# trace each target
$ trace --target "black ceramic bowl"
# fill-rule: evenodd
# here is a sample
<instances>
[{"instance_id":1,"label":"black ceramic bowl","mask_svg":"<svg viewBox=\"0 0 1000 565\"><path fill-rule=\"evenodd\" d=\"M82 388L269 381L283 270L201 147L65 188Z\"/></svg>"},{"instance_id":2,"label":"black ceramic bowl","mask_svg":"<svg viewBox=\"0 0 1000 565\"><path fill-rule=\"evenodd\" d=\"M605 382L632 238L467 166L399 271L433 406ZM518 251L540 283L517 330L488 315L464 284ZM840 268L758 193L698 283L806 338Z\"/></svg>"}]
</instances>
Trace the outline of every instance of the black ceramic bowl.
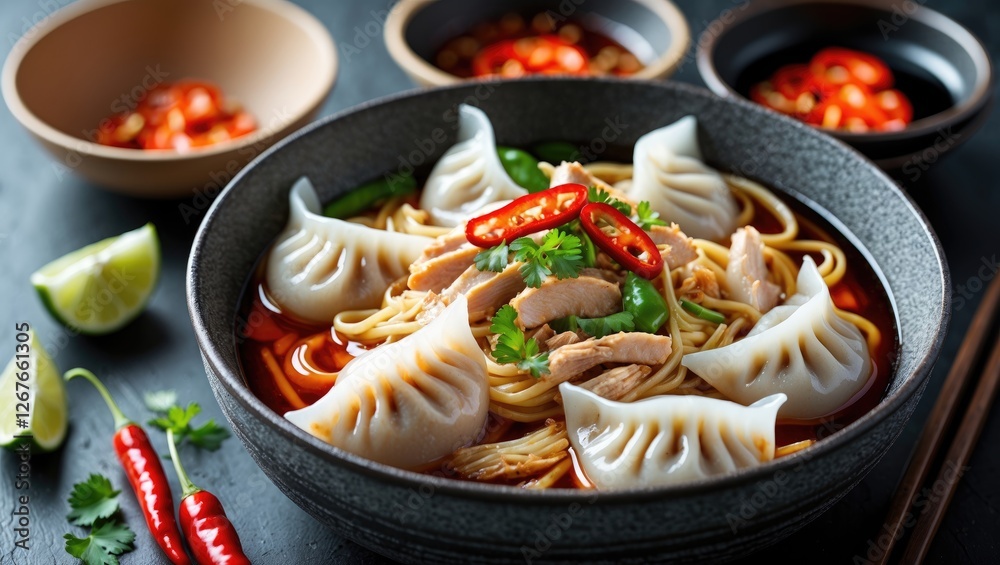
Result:
<instances>
[{"instance_id":1,"label":"black ceramic bowl","mask_svg":"<svg viewBox=\"0 0 1000 565\"><path fill-rule=\"evenodd\" d=\"M792 63L805 63L819 50L828 46L841 46L874 54L888 63L896 78L896 87L910 98L914 107L914 122L899 132L854 133L823 130L858 149L885 169L897 169L927 161L932 162L970 137L986 118L992 98L992 67L987 51L972 33L955 21L912 0L760 0L729 11L709 25L698 41L697 60L699 70L708 87L719 95L747 97L751 86L770 77L779 67Z\"/></svg>"},{"instance_id":2,"label":"black ceramic bowl","mask_svg":"<svg viewBox=\"0 0 1000 565\"><path fill-rule=\"evenodd\" d=\"M556 562L728 558L774 543L817 516L862 479L892 444L915 407L937 355L948 317L950 290L944 260L936 238L917 209L886 175L847 146L802 124L737 99L721 99L704 90L679 84L630 81L528 79L506 83L472 84L394 96L324 119L285 139L244 169L214 203L194 241L188 272L188 305L213 391L235 432L267 476L293 501L336 532L384 555L408 562L454 563L552 560ZM237 306L254 264L286 223L288 191L295 179L308 174L326 201L386 171L412 165L426 170L455 140L456 104L475 103L491 117L499 142L517 147L555 138L578 141L607 156L629 155L638 136L692 113L699 119L702 150L711 164L758 180L802 201L832 222L871 259L893 299L902 337L897 366L885 399L876 409L814 446L758 468L685 485L594 493L569 490L535 491L428 476L384 466L334 448L289 423L253 395L242 377L234 336Z\"/></svg>"},{"instance_id":3,"label":"black ceramic bowl","mask_svg":"<svg viewBox=\"0 0 1000 565\"><path fill-rule=\"evenodd\" d=\"M529 18L543 12L554 22L575 20L614 39L634 53L645 67L629 78L639 79L666 78L677 69L690 43L690 34L686 19L679 9L668 0L400 0L391 10L385 24L385 40L388 51L399 66L417 83L428 86L441 86L459 83L462 79L437 67L434 63L435 54L448 40L468 32L480 23L494 21L511 12L518 13Z\"/></svg>"}]
</instances>

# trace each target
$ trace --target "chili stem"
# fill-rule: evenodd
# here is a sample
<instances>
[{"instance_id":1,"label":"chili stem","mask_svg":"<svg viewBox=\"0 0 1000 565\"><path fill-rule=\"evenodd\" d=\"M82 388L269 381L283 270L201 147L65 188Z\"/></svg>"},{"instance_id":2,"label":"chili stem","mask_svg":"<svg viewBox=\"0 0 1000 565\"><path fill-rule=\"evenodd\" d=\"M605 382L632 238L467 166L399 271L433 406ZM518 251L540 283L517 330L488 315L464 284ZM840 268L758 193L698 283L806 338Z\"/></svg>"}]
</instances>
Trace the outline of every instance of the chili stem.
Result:
<instances>
[{"instance_id":1,"label":"chili stem","mask_svg":"<svg viewBox=\"0 0 1000 565\"><path fill-rule=\"evenodd\" d=\"M119 430L124 427L134 423L124 415L103 383L89 370L82 368L75 368L68 371L64 374L64 380L69 381L76 377L82 377L89 381L98 391L102 396L113 416L116 430Z\"/></svg>"},{"instance_id":2,"label":"chili stem","mask_svg":"<svg viewBox=\"0 0 1000 565\"><path fill-rule=\"evenodd\" d=\"M170 456L182 487L182 499L202 490L194 485L188 476L181 463L179 455L176 446L173 430L168 428L167 433L168 444Z\"/></svg>"}]
</instances>

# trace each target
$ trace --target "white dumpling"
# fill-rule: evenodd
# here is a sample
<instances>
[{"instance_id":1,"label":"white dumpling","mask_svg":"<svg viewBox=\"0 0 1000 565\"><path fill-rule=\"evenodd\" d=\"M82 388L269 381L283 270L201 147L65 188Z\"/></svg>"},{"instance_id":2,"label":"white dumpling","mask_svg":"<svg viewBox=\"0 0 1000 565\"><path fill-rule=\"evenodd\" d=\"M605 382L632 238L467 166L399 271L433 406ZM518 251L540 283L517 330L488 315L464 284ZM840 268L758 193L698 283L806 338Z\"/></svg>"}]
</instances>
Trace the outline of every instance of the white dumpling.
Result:
<instances>
[{"instance_id":1,"label":"white dumpling","mask_svg":"<svg viewBox=\"0 0 1000 565\"><path fill-rule=\"evenodd\" d=\"M334 387L313 405L286 413L285 417L298 427L336 447L374 461L402 468L414 468L445 456L477 439L486 421L489 403L488 375L484 356L469 327L466 299L459 297L428 325L397 342L382 345L349 362L340 372Z\"/></svg>"},{"instance_id":2,"label":"white dumpling","mask_svg":"<svg viewBox=\"0 0 1000 565\"><path fill-rule=\"evenodd\" d=\"M385 291L392 282L409 274L409 267L433 239L426 237L379 230L342 220L322 216L319 199L309 180L304 177L296 182L289 194L290 213L288 223L270 250L267 261L266 282L271 296L283 310L308 321L331 322L336 314L347 309L379 308Z\"/></svg>"},{"instance_id":3,"label":"white dumpling","mask_svg":"<svg viewBox=\"0 0 1000 565\"><path fill-rule=\"evenodd\" d=\"M676 222L686 234L692 237L720 241L728 237L735 230L739 209L737 202L721 175L703 162L697 139L697 122L695 116L687 116L668 126L649 132L638 139L635 145L633 159L634 163L633 178L627 193L634 202L649 201L653 209L669 222Z\"/></svg>"},{"instance_id":4,"label":"white dumpling","mask_svg":"<svg viewBox=\"0 0 1000 565\"><path fill-rule=\"evenodd\" d=\"M477 108L462 104L459 108L459 122L458 141L442 156L433 169L424 187L420 202L421 208L429 212L434 223L443 226L455 226L469 219L473 213L494 202L513 199L528 193L525 189L519 186L509 177L499 159L492 125L486 114Z\"/></svg>"},{"instance_id":5,"label":"white dumpling","mask_svg":"<svg viewBox=\"0 0 1000 565\"><path fill-rule=\"evenodd\" d=\"M589 480L599 489L661 486L701 479L755 466L774 459L776 415L786 396L778 393L748 407L730 401L690 395L663 395L631 403L612 401L570 383L562 383L560 387L570 442Z\"/></svg>"},{"instance_id":6,"label":"white dumpling","mask_svg":"<svg viewBox=\"0 0 1000 565\"><path fill-rule=\"evenodd\" d=\"M788 395L788 401L779 412L782 417L800 419L814 419L833 413L863 389L871 374L871 359L866 339L857 327L837 314L829 290L812 259L806 256L798 276L796 294L761 317L745 338L725 347L684 355L681 363L731 399L746 405L778 392Z\"/></svg>"}]
</instances>

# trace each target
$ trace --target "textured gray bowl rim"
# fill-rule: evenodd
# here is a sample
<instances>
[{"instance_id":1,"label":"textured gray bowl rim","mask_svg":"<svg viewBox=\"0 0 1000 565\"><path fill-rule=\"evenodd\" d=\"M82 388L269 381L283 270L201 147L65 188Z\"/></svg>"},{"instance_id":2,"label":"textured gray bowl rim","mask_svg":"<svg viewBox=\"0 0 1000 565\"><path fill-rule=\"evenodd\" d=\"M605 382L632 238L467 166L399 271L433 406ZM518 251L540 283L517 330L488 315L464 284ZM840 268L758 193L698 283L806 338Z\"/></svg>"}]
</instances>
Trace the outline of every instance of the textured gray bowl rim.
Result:
<instances>
[{"instance_id":1,"label":"textured gray bowl rim","mask_svg":"<svg viewBox=\"0 0 1000 565\"><path fill-rule=\"evenodd\" d=\"M969 55L977 69L976 82L968 98L938 113L915 121L900 131L859 133L819 130L848 142L871 142L907 140L918 136L932 133L970 118L985 107L991 97L993 81L993 65L988 51L977 37L968 29L953 19L916 1L918 7L908 18L918 21L953 38ZM757 15L802 4L842 4L846 6L859 6L891 12L893 8L898 8L899 0L795 0L769 1L765 0L751 5L727 24L720 19L715 20L697 40L696 60L699 73L711 91L721 96L728 96L743 100L748 100L719 76L712 61L715 47L719 39L734 27ZM720 32L710 35L708 31L716 25L722 27Z\"/></svg>"},{"instance_id":2,"label":"textured gray bowl rim","mask_svg":"<svg viewBox=\"0 0 1000 565\"><path fill-rule=\"evenodd\" d=\"M195 266L197 257L217 210L233 190L254 167L299 138L330 123L385 103L419 97L424 94L458 91L473 87L475 82L429 89L414 89L376 99L322 118L288 136L265 151L234 177L209 209L193 241L186 276L186 299L199 347L207 363L228 393L253 415L273 426L288 439L329 462L382 481L415 488L429 484L437 491L455 496L468 496L488 500L558 503L586 501L594 492L574 489L525 490L515 486L487 484L435 476L391 467L336 448L307 433L270 409L249 390L240 374L228 370L208 332L195 291ZM603 79L543 78L522 78L516 82L602 82L613 88L615 84L640 85L678 91L724 104L734 104L749 112L764 114L766 119L782 120L805 136L819 136L835 151L848 152L856 157L858 166L868 167L896 196L900 197L919 222L925 236L932 242L936 257L942 267L941 278L942 293L933 342L903 384L869 412L843 429L807 448L790 455L759 466L701 480L663 487L642 487L601 491L600 498L603 502L624 503L647 499L651 496L664 497L693 494L766 479L779 471L785 472L816 457L850 446L851 442L900 408L910 396L917 392L929 374L939 354L950 319L951 282L944 254L939 241L924 215L911 199L883 172L861 154L849 146L796 120L769 111L756 104L736 98L722 98L703 88L677 82ZM233 303L230 314L235 317L238 305ZM226 336L225 345L230 346L235 343Z\"/></svg>"}]
</instances>

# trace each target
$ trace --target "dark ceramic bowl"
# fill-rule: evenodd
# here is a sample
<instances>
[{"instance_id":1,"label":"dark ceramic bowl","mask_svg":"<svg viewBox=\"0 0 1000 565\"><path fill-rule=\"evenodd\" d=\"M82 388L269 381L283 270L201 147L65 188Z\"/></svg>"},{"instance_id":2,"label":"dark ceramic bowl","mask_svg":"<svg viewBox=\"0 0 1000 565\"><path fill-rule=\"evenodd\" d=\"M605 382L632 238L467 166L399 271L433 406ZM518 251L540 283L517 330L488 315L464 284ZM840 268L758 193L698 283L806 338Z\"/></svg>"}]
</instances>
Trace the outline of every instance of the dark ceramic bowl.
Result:
<instances>
[{"instance_id":1,"label":"dark ceramic bowl","mask_svg":"<svg viewBox=\"0 0 1000 565\"><path fill-rule=\"evenodd\" d=\"M554 21L577 20L589 28L600 30L633 52L645 66L629 78L648 79L668 77L677 69L690 43L690 32L685 16L668 0L401 0L391 10L385 22L385 38L387 49L395 61L415 82L427 86L441 86L455 84L464 80L437 67L434 63L435 52L447 41L469 31L482 22L495 21L507 13L515 12L529 17L534 14L545 13Z\"/></svg>"},{"instance_id":2,"label":"dark ceramic bowl","mask_svg":"<svg viewBox=\"0 0 1000 565\"><path fill-rule=\"evenodd\" d=\"M898 169L933 161L968 139L985 120L992 102L992 68L988 53L971 32L953 20L914 1L884 0L760 0L726 12L709 26L698 40L697 61L699 70L708 87L719 95L747 97L751 87L788 63L805 63L814 53L827 46L840 46L871 53L883 59L894 72L897 88L909 96L914 106L914 122L899 132L854 133L831 130L822 130L855 147L885 169Z\"/></svg>"},{"instance_id":3,"label":"dark ceramic bowl","mask_svg":"<svg viewBox=\"0 0 1000 565\"><path fill-rule=\"evenodd\" d=\"M234 431L269 478L293 501L334 531L379 553L407 562L457 563L544 559L559 562L586 560L731 558L773 543L812 520L859 482L891 446L915 407L937 355L948 319L950 287L942 251L921 213L884 173L845 145L802 124L736 99L721 99L704 90L678 84L629 81L529 79L504 83L472 84L394 96L321 120L276 145L237 176L205 217L194 243L188 270L188 304L212 388ZM297 177L309 175L325 201L388 170L413 166L425 170L454 142L457 103L477 103L492 119L499 142L517 147L555 138L579 141L610 158L627 158L638 136L692 113L698 117L703 151L710 164L757 179L800 200L827 218L872 259L894 301L901 337L898 365L885 398L875 410L812 447L758 468L679 486L594 493L568 490L534 491L434 477L388 467L333 448L289 423L250 393L241 373L234 336L237 306L254 264L286 223L288 190Z\"/></svg>"}]
</instances>

